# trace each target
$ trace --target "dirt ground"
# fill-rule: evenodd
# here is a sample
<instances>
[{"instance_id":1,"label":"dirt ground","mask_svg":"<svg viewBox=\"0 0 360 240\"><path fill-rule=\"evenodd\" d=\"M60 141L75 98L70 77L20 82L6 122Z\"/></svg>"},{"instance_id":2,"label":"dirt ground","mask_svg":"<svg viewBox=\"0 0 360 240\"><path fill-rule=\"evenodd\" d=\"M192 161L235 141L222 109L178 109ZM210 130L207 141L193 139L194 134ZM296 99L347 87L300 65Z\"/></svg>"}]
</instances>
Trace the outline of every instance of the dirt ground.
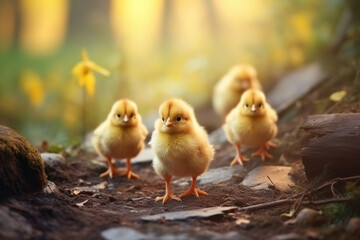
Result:
<instances>
[{"instance_id":1,"label":"dirt ground","mask_svg":"<svg viewBox=\"0 0 360 240\"><path fill-rule=\"evenodd\" d=\"M297 233L304 239L356 239L360 237L345 233L343 225L331 225L327 222L311 226L300 226L296 224L288 224L289 218L279 216L290 211L291 205L287 204L246 212L237 210L226 213L222 216L202 219L189 219L182 221L168 221L146 222L139 220L142 216L168 212L219 206L234 206L243 207L277 200L288 196L277 191L259 192L253 190L240 184L247 173L236 173L228 182L201 186L210 196L200 196L199 200L194 195L183 198L182 202L170 200L164 205L153 200L158 196L162 196L165 190L164 181L154 173L151 163L133 164L133 171L140 175L140 179L128 179L116 176L113 180L99 178L99 174L106 169L91 164L90 160L96 158L95 154L80 151L76 156L67 157L67 164L47 169L48 179L57 185L59 192L50 194L42 193L32 198L10 199L0 205L7 208L23 217L32 230L22 235L19 239L101 239L101 232L109 228L122 226L132 228L145 233L154 231L163 232L169 231L175 236L180 233L196 231L201 232L209 231L224 234L231 232L239 233L233 238L236 239L265 239L269 239L274 236L291 233ZM301 148L308 140L308 135L299 128L303 120L308 114L316 113L315 107L306 107L316 99L327 96L335 89L346 86L346 83L335 82L328 81L329 88L318 88L281 115L277 140L280 147L272 151L274 159L263 162L258 159L253 159L245 165L247 172L259 165L285 165L293 167L292 177L299 188L306 188L308 183L302 166L300 152ZM215 159L211 164L210 168L228 166L235 153L234 148L227 143L215 147L217 151ZM77 187L92 186L103 182L107 182L106 188L94 193L84 192L76 195L73 190ZM344 106L340 104L326 106L333 112L341 112L341 105L344 112L359 111L358 102ZM178 194L186 190L188 186L182 187L172 184L173 191ZM239 224L239 219L250 220L245 224ZM125 166L120 161L118 167Z\"/></svg>"}]
</instances>

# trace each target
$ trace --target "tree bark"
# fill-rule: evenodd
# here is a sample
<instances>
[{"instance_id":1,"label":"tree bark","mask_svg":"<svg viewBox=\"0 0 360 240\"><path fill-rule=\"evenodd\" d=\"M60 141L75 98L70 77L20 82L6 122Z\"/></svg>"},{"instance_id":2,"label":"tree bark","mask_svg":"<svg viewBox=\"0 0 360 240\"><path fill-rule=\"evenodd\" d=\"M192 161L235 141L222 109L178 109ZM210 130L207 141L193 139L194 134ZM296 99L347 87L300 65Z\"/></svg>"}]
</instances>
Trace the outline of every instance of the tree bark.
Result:
<instances>
[{"instance_id":1,"label":"tree bark","mask_svg":"<svg viewBox=\"0 0 360 240\"><path fill-rule=\"evenodd\" d=\"M307 177L310 180L320 176L326 179L351 176L360 174L360 113L348 113L344 114L335 114L313 115L307 117L302 127L301 128L312 134L313 138L309 142L308 147L303 148L301 152L302 159Z\"/></svg>"}]
</instances>

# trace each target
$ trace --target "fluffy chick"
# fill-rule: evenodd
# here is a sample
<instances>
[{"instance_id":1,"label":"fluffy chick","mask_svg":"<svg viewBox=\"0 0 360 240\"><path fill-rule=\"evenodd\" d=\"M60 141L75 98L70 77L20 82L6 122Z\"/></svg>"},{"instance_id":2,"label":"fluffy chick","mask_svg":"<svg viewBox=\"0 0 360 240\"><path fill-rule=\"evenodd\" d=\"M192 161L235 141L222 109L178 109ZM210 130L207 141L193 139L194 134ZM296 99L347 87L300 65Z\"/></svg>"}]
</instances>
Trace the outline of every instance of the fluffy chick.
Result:
<instances>
[{"instance_id":1,"label":"fluffy chick","mask_svg":"<svg viewBox=\"0 0 360 240\"><path fill-rule=\"evenodd\" d=\"M227 138L230 143L234 144L237 154L235 158L230 165L233 166L238 162L242 166L244 161L248 160L245 156L241 154L241 145L243 145L251 147L260 146L259 150L253 153L252 156L260 156L263 161L266 158L273 158L267 151L270 147L278 147L270 141L277 133L277 128L276 123L278 118L275 111L266 101L264 93L259 90L250 89L244 92L239 103L227 116L223 128Z\"/></svg>"},{"instance_id":2,"label":"fluffy chick","mask_svg":"<svg viewBox=\"0 0 360 240\"><path fill-rule=\"evenodd\" d=\"M92 142L97 152L107 158L109 169L100 175L100 177L108 176L112 179L114 174L118 174L121 176L126 175L130 179L131 177L138 178L140 177L132 171L130 162L131 158L137 156L144 147L144 141L148 132L146 128L142 123L141 117L137 111L137 105L132 101L128 99L120 99L114 103L109 114L108 115L106 120L97 127L92 138ZM126 160L127 171L123 172L118 171L113 164L112 159L123 159L124 157Z\"/></svg>"},{"instance_id":3,"label":"fluffy chick","mask_svg":"<svg viewBox=\"0 0 360 240\"><path fill-rule=\"evenodd\" d=\"M183 100L174 98L166 101L160 106L159 110L160 118L155 121L155 129L152 134L151 143L152 148L155 154L153 161L153 166L156 173L166 181L166 192L164 196L155 198L157 202L162 200L163 205L170 198L180 201L180 198L193 193L197 198L200 195L209 195L196 187L196 180L198 176L206 171L214 155L214 150L212 146L209 142L207 133L203 127L199 125L195 116L193 108ZM178 198L171 192L170 185L172 176L183 177L192 176L192 183L189 189Z\"/></svg>"},{"instance_id":4,"label":"fluffy chick","mask_svg":"<svg viewBox=\"0 0 360 240\"><path fill-rule=\"evenodd\" d=\"M261 90L261 85L257 78L257 73L254 67L249 65L236 65L229 70L226 75L225 74L215 86L213 93L213 105L215 112L225 119L226 115L238 104L242 94L249 89L257 89Z\"/></svg>"}]
</instances>

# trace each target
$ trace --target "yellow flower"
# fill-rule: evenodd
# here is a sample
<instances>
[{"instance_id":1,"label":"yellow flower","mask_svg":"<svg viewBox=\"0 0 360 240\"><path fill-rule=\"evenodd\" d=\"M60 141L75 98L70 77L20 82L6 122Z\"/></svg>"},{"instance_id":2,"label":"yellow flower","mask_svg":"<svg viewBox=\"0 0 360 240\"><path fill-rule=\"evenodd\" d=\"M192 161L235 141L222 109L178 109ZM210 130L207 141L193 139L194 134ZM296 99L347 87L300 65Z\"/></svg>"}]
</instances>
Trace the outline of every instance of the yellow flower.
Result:
<instances>
[{"instance_id":1,"label":"yellow flower","mask_svg":"<svg viewBox=\"0 0 360 240\"><path fill-rule=\"evenodd\" d=\"M35 107L40 107L45 97L44 89L42 81L39 76L39 75L32 71L26 71L21 75L20 80L20 86L25 93L27 94L30 101L30 104Z\"/></svg>"},{"instance_id":2,"label":"yellow flower","mask_svg":"<svg viewBox=\"0 0 360 240\"><path fill-rule=\"evenodd\" d=\"M74 66L72 70L72 74L78 78L80 86L84 86L87 92L90 96L93 96L95 91L95 86L96 80L94 75L92 71L96 71L101 74L106 76L110 75L109 71L99 66L95 63L89 59L87 52L83 48L82 53L82 61L78 63Z\"/></svg>"}]
</instances>

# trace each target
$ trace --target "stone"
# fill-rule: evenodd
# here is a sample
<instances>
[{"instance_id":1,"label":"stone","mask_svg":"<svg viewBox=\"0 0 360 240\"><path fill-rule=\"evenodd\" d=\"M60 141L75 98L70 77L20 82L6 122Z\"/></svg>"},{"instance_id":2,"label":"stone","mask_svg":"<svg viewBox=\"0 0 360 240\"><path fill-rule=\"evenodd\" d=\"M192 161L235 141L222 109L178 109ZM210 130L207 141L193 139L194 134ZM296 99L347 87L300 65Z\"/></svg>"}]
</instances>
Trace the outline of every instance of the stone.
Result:
<instances>
[{"instance_id":1,"label":"stone","mask_svg":"<svg viewBox=\"0 0 360 240\"><path fill-rule=\"evenodd\" d=\"M296 218L296 224L298 224L302 226L313 226L320 223L323 219L323 216L321 211L318 211L313 209L307 208L303 208L298 214Z\"/></svg>"},{"instance_id":2,"label":"stone","mask_svg":"<svg viewBox=\"0 0 360 240\"><path fill-rule=\"evenodd\" d=\"M278 113L283 111L311 90L316 86L326 79L327 75L318 62L314 62L287 75L279 81L271 91L267 95L267 100L270 104Z\"/></svg>"},{"instance_id":3,"label":"stone","mask_svg":"<svg viewBox=\"0 0 360 240\"><path fill-rule=\"evenodd\" d=\"M43 161L37 149L33 146L22 136L12 129L5 126L0 125L0 200L5 199L11 196L15 196L39 192L43 189L46 183L46 178Z\"/></svg>"},{"instance_id":4,"label":"stone","mask_svg":"<svg viewBox=\"0 0 360 240\"><path fill-rule=\"evenodd\" d=\"M134 164L147 163L151 162L154 156L154 154L151 148L144 148L140 153L140 154L131 160L131 163Z\"/></svg>"},{"instance_id":5,"label":"stone","mask_svg":"<svg viewBox=\"0 0 360 240\"><path fill-rule=\"evenodd\" d=\"M188 229L182 229L185 227L179 226L151 225L147 225L138 230L126 227L119 227L111 228L101 232L101 237L106 240L128 239L137 240L141 240L145 239L150 240L196 240L200 239L219 240L249 240L249 238L241 235L235 231L231 231L226 233L219 233L207 230L202 230L200 231L192 228Z\"/></svg>"},{"instance_id":6,"label":"stone","mask_svg":"<svg viewBox=\"0 0 360 240\"><path fill-rule=\"evenodd\" d=\"M56 184L55 183L51 181L47 181L47 183L43 190L44 193L49 194L54 194L52 193L56 194L60 193L58 188Z\"/></svg>"},{"instance_id":7,"label":"stone","mask_svg":"<svg viewBox=\"0 0 360 240\"><path fill-rule=\"evenodd\" d=\"M136 164L151 163L154 156L154 154L151 149L152 148L144 148L140 153L139 155L131 159L131 164ZM106 168L108 167L106 158L102 156L99 156L91 160L91 164L95 165L93 166L100 169ZM116 159L116 163L118 163L121 165L125 165L125 159Z\"/></svg>"},{"instance_id":8,"label":"stone","mask_svg":"<svg viewBox=\"0 0 360 240\"><path fill-rule=\"evenodd\" d=\"M260 166L250 171L241 184L252 188L256 190L266 190L264 191L271 190L267 187L272 184L271 181L275 184L278 189L284 192L288 192L291 190L290 186L295 185L293 181L290 177L289 174L291 170L291 167L279 166ZM270 182L269 177L271 180Z\"/></svg>"},{"instance_id":9,"label":"stone","mask_svg":"<svg viewBox=\"0 0 360 240\"><path fill-rule=\"evenodd\" d=\"M184 220L190 218L207 218L219 215L223 215L225 211L226 212L237 209L239 207L233 206L231 207L215 207L205 208L193 210L178 211L172 212L168 212L154 215L150 215L141 217L141 220L146 221L151 221L166 220L170 221L177 220Z\"/></svg>"},{"instance_id":10,"label":"stone","mask_svg":"<svg viewBox=\"0 0 360 240\"><path fill-rule=\"evenodd\" d=\"M66 163L66 161L64 157L60 154L53 153L49 153L45 152L47 153L41 153L41 157L43 160L46 168L47 167L54 167L58 165L62 165Z\"/></svg>"},{"instance_id":11,"label":"stone","mask_svg":"<svg viewBox=\"0 0 360 240\"><path fill-rule=\"evenodd\" d=\"M351 234L353 235L360 236L360 217L354 217L350 219L346 227L346 231Z\"/></svg>"},{"instance_id":12,"label":"stone","mask_svg":"<svg viewBox=\"0 0 360 240\"><path fill-rule=\"evenodd\" d=\"M234 173L244 172L245 170L244 168L239 165L232 167L224 167L211 169L206 172L197 178L197 184L200 185L215 184L227 181L231 179ZM191 178L178 178L173 181L173 183L180 186L184 186L188 185L191 181Z\"/></svg>"},{"instance_id":13,"label":"stone","mask_svg":"<svg viewBox=\"0 0 360 240\"><path fill-rule=\"evenodd\" d=\"M24 239L24 236L29 236L33 235L33 229L31 225L27 222L25 218L16 212L14 211L10 211L10 209L4 206L0 206L0 239Z\"/></svg>"},{"instance_id":14,"label":"stone","mask_svg":"<svg viewBox=\"0 0 360 240\"><path fill-rule=\"evenodd\" d=\"M274 236L269 239L270 240L302 240L305 238L299 235L300 234L293 233L289 233L287 234L283 234Z\"/></svg>"}]
</instances>

